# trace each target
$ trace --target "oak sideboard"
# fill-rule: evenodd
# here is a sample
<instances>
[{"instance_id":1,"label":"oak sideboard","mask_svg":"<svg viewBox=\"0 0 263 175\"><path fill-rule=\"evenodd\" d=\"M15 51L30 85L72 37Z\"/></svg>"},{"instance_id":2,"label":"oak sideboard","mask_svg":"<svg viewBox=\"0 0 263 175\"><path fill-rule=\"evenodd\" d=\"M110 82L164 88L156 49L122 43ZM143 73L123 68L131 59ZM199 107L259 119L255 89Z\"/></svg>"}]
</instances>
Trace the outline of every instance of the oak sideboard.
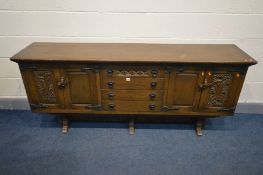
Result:
<instances>
[{"instance_id":1,"label":"oak sideboard","mask_svg":"<svg viewBox=\"0 0 263 175\"><path fill-rule=\"evenodd\" d=\"M35 112L63 115L62 130L65 134L68 130L70 116L76 114L80 114L84 116L101 115L105 116L122 115L129 118L129 133L134 134L134 120L142 115L147 116L191 117L196 120L196 129L197 135L202 135L202 129L205 118L210 117L233 115L237 104L248 67L257 63L254 59L236 46L229 44L156 44L100 43L38 43L31 44L12 57L11 61L18 62L31 110Z\"/></svg>"}]
</instances>

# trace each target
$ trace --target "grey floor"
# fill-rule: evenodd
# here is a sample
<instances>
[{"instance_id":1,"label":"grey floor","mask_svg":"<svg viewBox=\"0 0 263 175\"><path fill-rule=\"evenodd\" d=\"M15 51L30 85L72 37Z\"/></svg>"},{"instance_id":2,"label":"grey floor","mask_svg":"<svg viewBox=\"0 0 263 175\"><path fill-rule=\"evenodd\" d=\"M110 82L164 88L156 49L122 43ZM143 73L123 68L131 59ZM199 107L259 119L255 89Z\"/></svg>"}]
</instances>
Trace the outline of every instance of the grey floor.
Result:
<instances>
[{"instance_id":1,"label":"grey floor","mask_svg":"<svg viewBox=\"0 0 263 175\"><path fill-rule=\"evenodd\" d=\"M67 174L82 175L86 174L99 175L149 175L243 175L263 175L263 115L255 114L237 114L233 117L225 117L210 119L206 122L204 134L202 137L196 137L194 130L194 126L190 124L137 124L136 134L133 136L128 135L127 130L127 124L123 123L105 123L73 122L69 133L65 135L61 133L55 117L39 114L34 114L29 111L16 111L0 110L0 174L7 175L15 174L24 175L36 174L39 175Z\"/></svg>"}]
</instances>

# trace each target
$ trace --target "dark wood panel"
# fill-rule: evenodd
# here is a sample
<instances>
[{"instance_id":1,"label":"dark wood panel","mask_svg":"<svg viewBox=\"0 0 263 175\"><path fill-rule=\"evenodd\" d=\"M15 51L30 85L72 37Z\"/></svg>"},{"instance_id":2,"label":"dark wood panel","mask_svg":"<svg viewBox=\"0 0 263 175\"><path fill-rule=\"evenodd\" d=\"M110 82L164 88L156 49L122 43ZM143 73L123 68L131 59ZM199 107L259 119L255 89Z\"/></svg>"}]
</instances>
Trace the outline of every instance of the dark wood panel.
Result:
<instances>
[{"instance_id":1,"label":"dark wood panel","mask_svg":"<svg viewBox=\"0 0 263 175\"><path fill-rule=\"evenodd\" d=\"M165 104L168 108L170 110L193 111L197 110L200 97L201 93L199 90L198 85L202 83L203 82L204 72L202 71L198 71L189 69L185 69L182 71L175 70L170 73L169 80L168 96L166 101Z\"/></svg>"},{"instance_id":2,"label":"dark wood panel","mask_svg":"<svg viewBox=\"0 0 263 175\"><path fill-rule=\"evenodd\" d=\"M175 81L174 82L174 87L173 91L175 91L173 99L173 104L177 105L186 106L192 106L193 104L194 98L196 94L197 89L198 79L199 79L198 74L190 73L182 73L175 76L177 77Z\"/></svg>"},{"instance_id":3,"label":"dark wood panel","mask_svg":"<svg viewBox=\"0 0 263 175\"><path fill-rule=\"evenodd\" d=\"M90 81L91 76L90 78L89 74L87 74L82 72L80 73L68 73L69 84L69 88L71 97L71 102L74 104L80 104L91 103L93 102L92 95L90 92L92 91L91 87L90 87L93 82ZM81 92L83 93L80 93Z\"/></svg>"},{"instance_id":4,"label":"dark wood panel","mask_svg":"<svg viewBox=\"0 0 263 175\"><path fill-rule=\"evenodd\" d=\"M64 95L65 100L67 103L67 108L81 109L86 110L96 110L100 107L101 103L100 90L99 72L93 71L94 70L89 70L87 71L80 68L65 68L62 74L62 77L65 77L66 81L68 81L68 84L63 88L65 88Z\"/></svg>"}]
</instances>

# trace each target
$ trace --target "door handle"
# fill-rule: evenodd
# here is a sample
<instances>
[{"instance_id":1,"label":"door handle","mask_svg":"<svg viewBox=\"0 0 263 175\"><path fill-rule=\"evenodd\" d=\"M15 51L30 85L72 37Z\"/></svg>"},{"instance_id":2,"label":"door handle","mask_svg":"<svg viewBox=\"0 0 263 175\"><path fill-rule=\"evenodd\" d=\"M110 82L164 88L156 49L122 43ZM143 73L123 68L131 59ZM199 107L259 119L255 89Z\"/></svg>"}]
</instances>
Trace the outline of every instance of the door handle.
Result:
<instances>
[{"instance_id":1,"label":"door handle","mask_svg":"<svg viewBox=\"0 0 263 175\"><path fill-rule=\"evenodd\" d=\"M205 84L198 84L198 86L199 90L203 90L211 86L213 84L209 84L203 83Z\"/></svg>"},{"instance_id":2,"label":"door handle","mask_svg":"<svg viewBox=\"0 0 263 175\"><path fill-rule=\"evenodd\" d=\"M205 77L204 83L202 84L198 84L199 90L204 90L209 87L215 85L215 84L223 82L227 80L227 77L216 81L214 81L210 83L208 83L208 81Z\"/></svg>"},{"instance_id":3,"label":"door handle","mask_svg":"<svg viewBox=\"0 0 263 175\"><path fill-rule=\"evenodd\" d=\"M66 80L63 76L62 78L61 76L60 81L58 81L57 85L62 88L63 88L69 83L68 80Z\"/></svg>"}]
</instances>

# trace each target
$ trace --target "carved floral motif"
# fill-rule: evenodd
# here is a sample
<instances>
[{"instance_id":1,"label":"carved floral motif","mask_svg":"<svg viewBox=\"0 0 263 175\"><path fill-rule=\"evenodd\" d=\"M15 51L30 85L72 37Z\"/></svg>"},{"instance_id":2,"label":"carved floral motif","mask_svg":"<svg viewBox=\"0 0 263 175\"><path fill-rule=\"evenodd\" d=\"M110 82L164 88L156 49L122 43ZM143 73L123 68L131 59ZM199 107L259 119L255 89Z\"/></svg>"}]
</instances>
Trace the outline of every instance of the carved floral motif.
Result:
<instances>
[{"instance_id":1,"label":"carved floral motif","mask_svg":"<svg viewBox=\"0 0 263 175\"><path fill-rule=\"evenodd\" d=\"M151 76L151 71L149 70L116 70L116 75L119 76L129 76L127 77L134 76Z\"/></svg>"},{"instance_id":2,"label":"carved floral motif","mask_svg":"<svg viewBox=\"0 0 263 175\"><path fill-rule=\"evenodd\" d=\"M34 73L36 81L37 89L40 96L42 102L45 103L49 103L56 102L55 90L54 87L53 83L52 74L50 71L35 71Z\"/></svg>"},{"instance_id":3,"label":"carved floral motif","mask_svg":"<svg viewBox=\"0 0 263 175\"><path fill-rule=\"evenodd\" d=\"M211 86L209 92L209 97L208 104L212 106L224 106L224 105L226 101L228 96L231 83L232 79L233 79L233 75L230 73L228 74L214 74L212 77Z\"/></svg>"}]
</instances>

